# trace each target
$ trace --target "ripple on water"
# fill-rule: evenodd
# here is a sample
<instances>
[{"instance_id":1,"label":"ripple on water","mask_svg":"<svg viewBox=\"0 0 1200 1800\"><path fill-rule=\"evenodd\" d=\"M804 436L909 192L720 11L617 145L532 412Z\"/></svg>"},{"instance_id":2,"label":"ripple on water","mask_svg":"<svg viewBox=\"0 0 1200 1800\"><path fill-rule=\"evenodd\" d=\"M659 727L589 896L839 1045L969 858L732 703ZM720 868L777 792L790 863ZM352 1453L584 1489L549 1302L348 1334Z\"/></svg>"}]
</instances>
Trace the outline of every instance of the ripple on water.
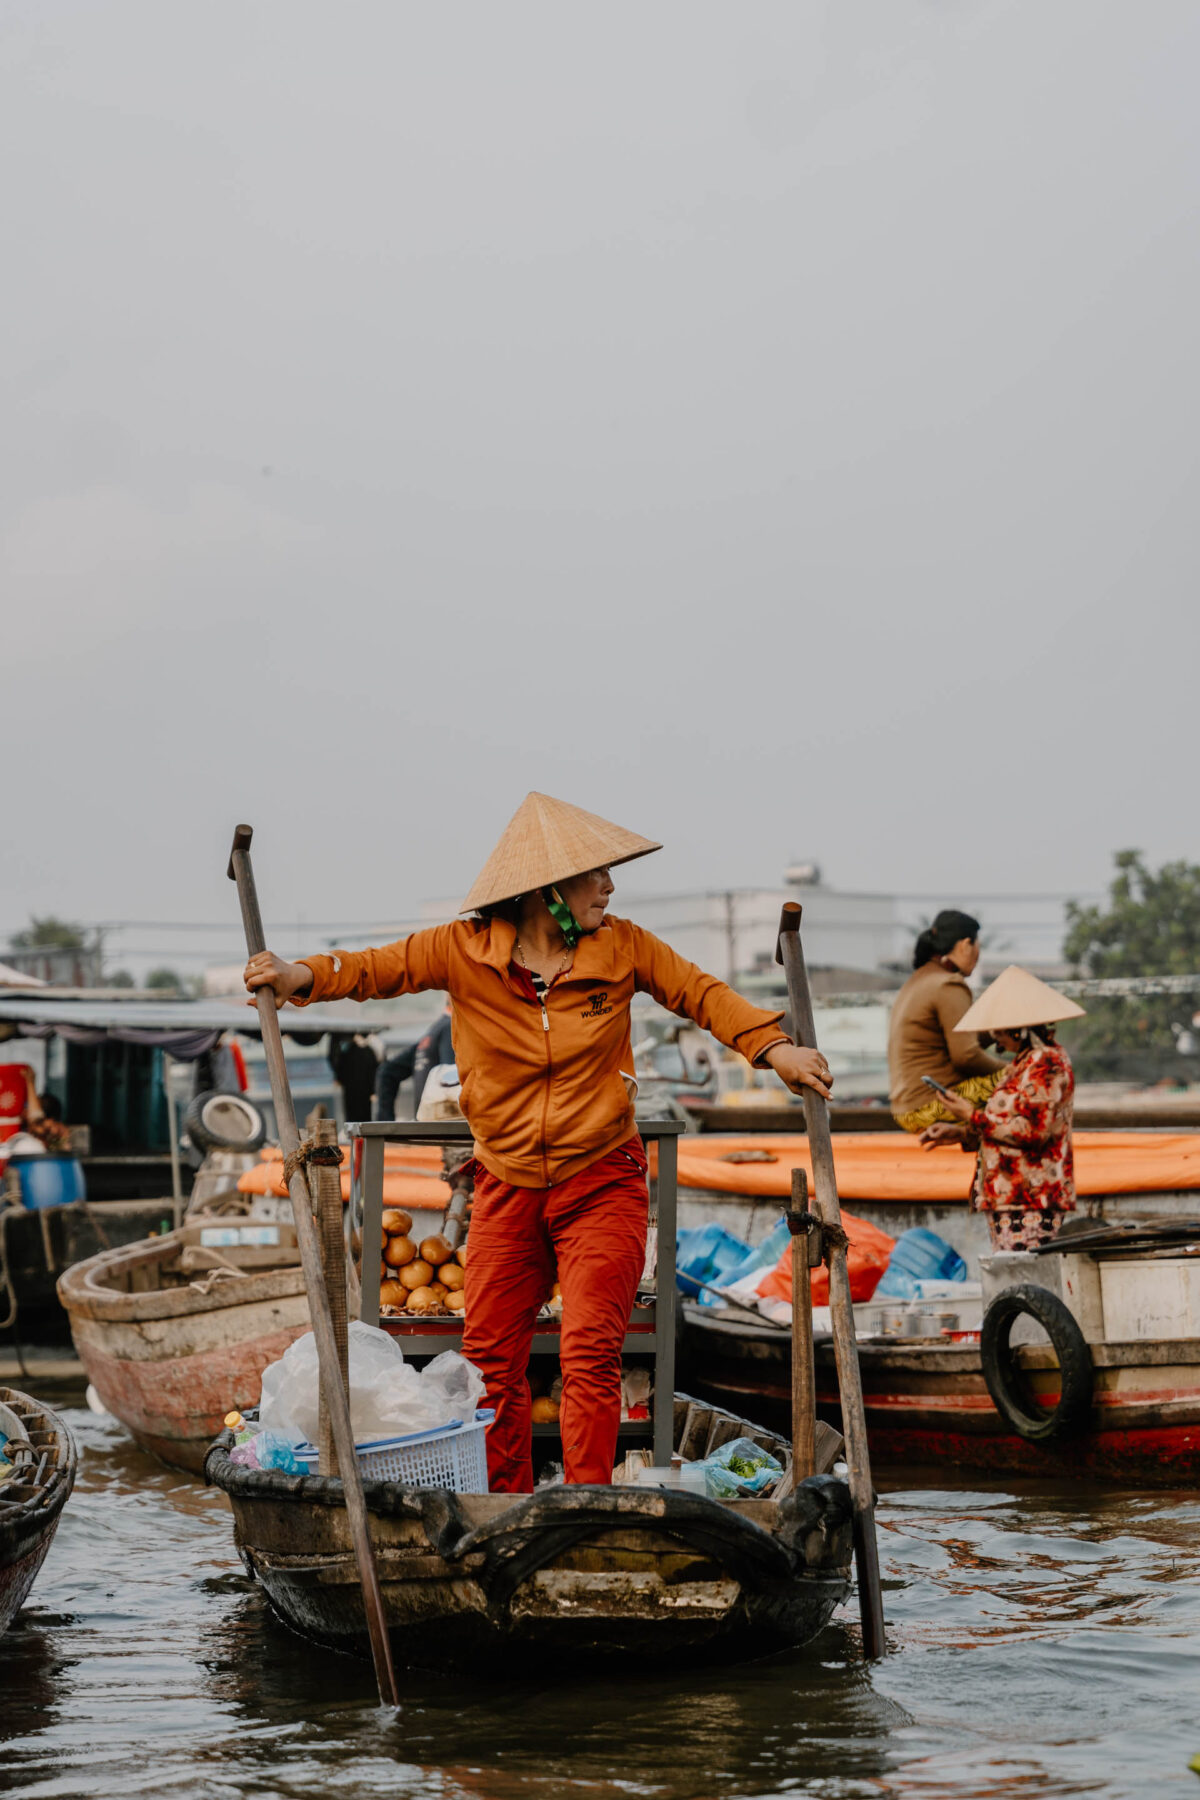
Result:
<instances>
[{"instance_id":1,"label":"ripple on water","mask_svg":"<svg viewBox=\"0 0 1200 1800\"><path fill-rule=\"evenodd\" d=\"M165 1470L135 1449L114 1422L82 1411L67 1415L83 1449L79 1483L31 1602L0 1648L0 1763L10 1790L28 1800L124 1795L223 1800L225 1796L391 1796L395 1800L617 1800L748 1800L790 1794L832 1800L1093 1796L1191 1800L1196 1788L1186 1760L1199 1748L1200 1506L1195 1497L1041 1487L896 1491L883 1497L878 1516L891 1656L873 1671L856 1661L855 1613L846 1609L807 1653L731 1671L481 1686L420 1675L404 1676L405 1704L397 1721L373 1708L368 1666L306 1645L276 1622L240 1570L224 1496Z\"/></svg>"}]
</instances>

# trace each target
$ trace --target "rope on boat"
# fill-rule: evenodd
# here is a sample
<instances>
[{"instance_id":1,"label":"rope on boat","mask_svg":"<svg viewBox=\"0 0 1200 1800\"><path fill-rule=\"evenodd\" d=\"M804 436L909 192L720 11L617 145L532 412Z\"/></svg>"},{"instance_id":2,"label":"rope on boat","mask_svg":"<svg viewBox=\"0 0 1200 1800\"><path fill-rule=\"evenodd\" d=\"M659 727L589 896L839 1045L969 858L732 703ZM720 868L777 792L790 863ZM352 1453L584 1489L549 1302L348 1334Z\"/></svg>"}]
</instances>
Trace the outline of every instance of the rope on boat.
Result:
<instances>
[{"instance_id":1,"label":"rope on boat","mask_svg":"<svg viewBox=\"0 0 1200 1800\"><path fill-rule=\"evenodd\" d=\"M339 1166L344 1160L344 1151L337 1145L317 1145L307 1140L283 1160L283 1180L285 1187L289 1188L293 1176L308 1164Z\"/></svg>"},{"instance_id":2,"label":"rope on boat","mask_svg":"<svg viewBox=\"0 0 1200 1800\"><path fill-rule=\"evenodd\" d=\"M815 1228L821 1234L822 1258L828 1264L830 1251L834 1249L848 1249L850 1241L848 1235L842 1226L825 1222L821 1217L809 1210L789 1210L785 1215L791 1236L806 1235Z\"/></svg>"}]
</instances>

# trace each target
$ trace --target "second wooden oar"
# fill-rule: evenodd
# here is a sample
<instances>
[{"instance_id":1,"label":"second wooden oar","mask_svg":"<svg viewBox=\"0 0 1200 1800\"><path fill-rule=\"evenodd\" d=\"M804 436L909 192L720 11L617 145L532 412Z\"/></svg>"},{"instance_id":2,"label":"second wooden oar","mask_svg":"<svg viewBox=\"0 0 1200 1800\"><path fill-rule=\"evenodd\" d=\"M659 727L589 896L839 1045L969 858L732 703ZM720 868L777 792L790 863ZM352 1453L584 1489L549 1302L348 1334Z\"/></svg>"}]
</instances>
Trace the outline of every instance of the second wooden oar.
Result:
<instances>
[{"instance_id":1,"label":"second wooden oar","mask_svg":"<svg viewBox=\"0 0 1200 1800\"><path fill-rule=\"evenodd\" d=\"M867 1660L880 1659L886 1651L871 1472L849 1276L833 1158L827 1101L809 1087L803 1088L803 1100L818 1212L823 1227L833 1227L827 1236L831 1318L854 1521L855 1556L864 1650ZM811 994L799 934L802 909L798 903L785 903L781 914L777 955L785 970L795 1041L802 1046L817 1049Z\"/></svg>"},{"instance_id":2,"label":"second wooden oar","mask_svg":"<svg viewBox=\"0 0 1200 1800\"><path fill-rule=\"evenodd\" d=\"M796 1167L792 1173L792 1196L787 1218L791 1239L792 1296L792 1446L794 1478L797 1483L816 1473L816 1432L815 1379L810 1267L811 1217L808 1210L807 1176L803 1169Z\"/></svg>"},{"instance_id":3,"label":"second wooden oar","mask_svg":"<svg viewBox=\"0 0 1200 1800\"><path fill-rule=\"evenodd\" d=\"M348 1396L343 1380L310 1190L303 1164L295 1165L288 1184L318 1357L320 1390L328 1416L342 1480L346 1508L362 1589L364 1608L381 1702L396 1708L400 1702L370 1534L369 1520L354 1443ZM274 990L264 986L255 993L281 1148L286 1163L301 1147L285 1060ZM249 956L261 953L266 945L249 852L253 828L240 824L235 831L227 875L236 881Z\"/></svg>"}]
</instances>

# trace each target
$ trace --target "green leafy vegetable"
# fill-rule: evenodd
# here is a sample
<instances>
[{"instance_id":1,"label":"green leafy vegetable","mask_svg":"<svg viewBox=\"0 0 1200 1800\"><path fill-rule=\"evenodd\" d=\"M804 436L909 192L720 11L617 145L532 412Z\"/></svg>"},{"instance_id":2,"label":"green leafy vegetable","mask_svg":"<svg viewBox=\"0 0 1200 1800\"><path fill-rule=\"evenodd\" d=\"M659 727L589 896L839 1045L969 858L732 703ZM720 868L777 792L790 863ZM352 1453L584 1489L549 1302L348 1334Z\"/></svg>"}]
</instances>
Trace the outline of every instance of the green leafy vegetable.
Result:
<instances>
[{"instance_id":1,"label":"green leafy vegetable","mask_svg":"<svg viewBox=\"0 0 1200 1800\"><path fill-rule=\"evenodd\" d=\"M756 1459L746 1456L730 1456L727 1465L732 1472L744 1479L750 1479L761 1469L767 1466L765 1458Z\"/></svg>"}]
</instances>

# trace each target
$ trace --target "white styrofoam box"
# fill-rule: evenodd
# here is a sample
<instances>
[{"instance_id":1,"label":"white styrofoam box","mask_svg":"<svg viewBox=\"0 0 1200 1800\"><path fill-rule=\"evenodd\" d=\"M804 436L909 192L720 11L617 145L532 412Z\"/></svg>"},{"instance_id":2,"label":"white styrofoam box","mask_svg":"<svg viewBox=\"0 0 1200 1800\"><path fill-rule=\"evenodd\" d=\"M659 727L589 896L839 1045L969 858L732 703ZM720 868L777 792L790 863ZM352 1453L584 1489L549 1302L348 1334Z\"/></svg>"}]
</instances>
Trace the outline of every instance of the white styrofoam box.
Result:
<instances>
[{"instance_id":1,"label":"white styrofoam box","mask_svg":"<svg viewBox=\"0 0 1200 1800\"><path fill-rule=\"evenodd\" d=\"M205 1247L237 1246L262 1247L279 1245L280 1239L279 1225L240 1225L220 1227L203 1227L201 1233L201 1244Z\"/></svg>"},{"instance_id":2,"label":"white styrofoam box","mask_svg":"<svg viewBox=\"0 0 1200 1800\"><path fill-rule=\"evenodd\" d=\"M1200 1339L1200 1257L1140 1259L1103 1259L1098 1267L1107 1342L1158 1340Z\"/></svg>"}]
</instances>

